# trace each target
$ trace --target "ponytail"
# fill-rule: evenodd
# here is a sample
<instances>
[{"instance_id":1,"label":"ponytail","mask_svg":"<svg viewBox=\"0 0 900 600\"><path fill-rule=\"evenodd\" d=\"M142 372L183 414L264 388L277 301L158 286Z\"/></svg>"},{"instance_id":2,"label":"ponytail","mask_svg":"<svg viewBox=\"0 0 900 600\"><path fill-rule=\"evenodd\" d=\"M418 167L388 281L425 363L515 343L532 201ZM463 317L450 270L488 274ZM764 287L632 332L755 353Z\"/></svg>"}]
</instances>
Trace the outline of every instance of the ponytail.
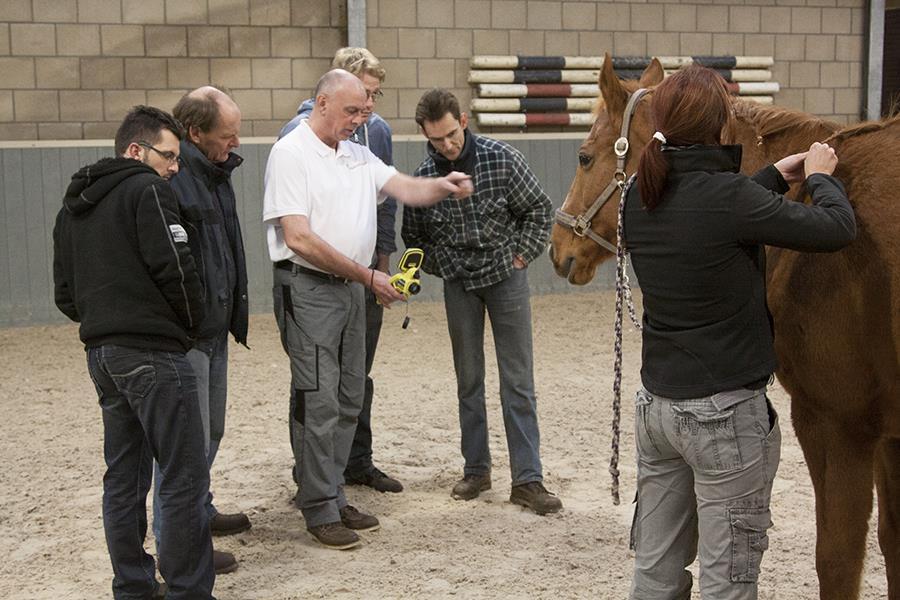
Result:
<instances>
[{"instance_id":1,"label":"ponytail","mask_svg":"<svg viewBox=\"0 0 900 600\"><path fill-rule=\"evenodd\" d=\"M655 209L661 201L669 170L668 160L663 156L662 149L663 143L655 136L644 148L640 157L637 172L637 182L643 207L648 211Z\"/></svg>"},{"instance_id":2,"label":"ponytail","mask_svg":"<svg viewBox=\"0 0 900 600\"><path fill-rule=\"evenodd\" d=\"M687 146L697 144L720 144L723 132L727 132L731 118L731 104L724 80L713 70L697 65L691 65L681 69L666 79L654 89L650 104L651 122L658 130L644 148L641 154L637 171L637 180L643 207L648 211L654 210L663 200L670 167L669 162L663 151L664 146Z\"/></svg>"}]
</instances>

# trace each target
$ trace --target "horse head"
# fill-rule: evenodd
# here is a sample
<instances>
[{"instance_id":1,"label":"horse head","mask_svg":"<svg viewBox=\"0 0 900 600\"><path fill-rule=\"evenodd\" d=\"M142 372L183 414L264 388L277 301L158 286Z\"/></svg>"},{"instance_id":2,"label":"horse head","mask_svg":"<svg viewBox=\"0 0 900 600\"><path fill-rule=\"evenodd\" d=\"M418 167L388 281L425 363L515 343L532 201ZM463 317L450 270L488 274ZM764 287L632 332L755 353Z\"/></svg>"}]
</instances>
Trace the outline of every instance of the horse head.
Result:
<instances>
[{"instance_id":1,"label":"horse head","mask_svg":"<svg viewBox=\"0 0 900 600\"><path fill-rule=\"evenodd\" d=\"M629 102L636 90L650 88L663 80L664 72L661 64L655 57L637 82L620 80L614 71L612 59L607 52L599 78L600 97L597 105L595 121L588 136L579 149L577 171L552 231L550 256L557 274L568 279L570 283L582 285L592 280L599 263L614 256L616 237L617 207L621 185L635 170L640 153L652 134L647 97L635 97L633 103ZM592 215L591 210L596 203L600 205ZM625 123L627 131L622 130Z\"/></svg>"}]
</instances>

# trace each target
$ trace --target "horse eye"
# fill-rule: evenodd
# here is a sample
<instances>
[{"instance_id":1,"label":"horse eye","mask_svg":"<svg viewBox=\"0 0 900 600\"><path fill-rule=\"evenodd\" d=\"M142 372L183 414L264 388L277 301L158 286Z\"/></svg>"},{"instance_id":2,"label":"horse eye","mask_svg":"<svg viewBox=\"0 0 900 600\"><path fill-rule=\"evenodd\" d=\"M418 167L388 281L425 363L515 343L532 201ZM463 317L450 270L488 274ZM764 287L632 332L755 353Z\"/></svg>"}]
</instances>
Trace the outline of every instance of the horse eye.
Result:
<instances>
[{"instance_id":1,"label":"horse eye","mask_svg":"<svg viewBox=\"0 0 900 600\"><path fill-rule=\"evenodd\" d=\"M593 157L583 153L579 153L578 158L579 162L582 167L587 167L591 162Z\"/></svg>"}]
</instances>

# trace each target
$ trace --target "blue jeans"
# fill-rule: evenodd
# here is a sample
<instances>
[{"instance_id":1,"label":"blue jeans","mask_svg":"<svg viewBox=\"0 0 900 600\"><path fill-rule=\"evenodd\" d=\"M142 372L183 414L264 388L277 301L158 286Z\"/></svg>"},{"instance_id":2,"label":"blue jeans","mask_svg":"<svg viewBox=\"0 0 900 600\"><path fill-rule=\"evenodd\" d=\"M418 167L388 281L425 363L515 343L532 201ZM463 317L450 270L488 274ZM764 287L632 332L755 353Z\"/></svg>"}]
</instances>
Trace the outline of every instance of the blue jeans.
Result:
<instances>
[{"instance_id":1,"label":"blue jeans","mask_svg":"<svg viewBox=\"0 0 900 600\"><path fill-rule=\"evenodd\" d=\"M208 468L212 466L224 433L227 390L228 332L224 331L219 337L199 342L196 347L187 352L186 356L195 374L197 385L197 395L203 429L203 438ZM163 517L159 509L159 465L154 463L154 484L153 531L155 538L159 540ZM213 493L209 492L204 507L211 520L218 512L213 503Z\"/></svg>"},{"instance_id":2,"label":"blue jeans","mask_svg":"<svg viewBox=\"0 0 900 600\"><path fill-rule=\"evenodd\" d=\"M152 460L157 460L160 466L160 506L164 524L159 541L159 571L169 586L168 599L211 599L215 579L208 519L203 504L208 492L209 473L204 456L201 421L197 403L195 376L184 354L105 345L87 350L88 369L98 394L104 423L104 456L107 468L104 478L103 509L104 528L113 569L113 594L116 599L149 598L156 588L154 560L142 548L147 529L146 498L151 482Z\"/></svg>"},{"instance_id":3,"label":"blue jeans","mask_svg":"<svg viewBox=\"0 0 900 600\"><path fill-rule=\"evenodd\" d=\"M500 397L510 460L512 484L517 485L543 480L539 447L540 441L533 376L532 330L530 296L526 269L516 270L506 280L484 288L466 291L459 280L444 281L444 298L457 380L462 453L465 460L464 474L484 475L490 472L491 467L485 399L484 327L486 309L490 318L500 379Z\"/></svg>"},{"instance_id":4,"label":"blue jeans","mask_svg":"<svg viewBox=\"0 0 900 600\"><path fill-rule=\"evenodd\" d=\"M691 595L692 577L687 567L700 555L700 593L703 600L755 600L762 556L768 545L767 529L771 526L770 500L772 485L780 459L780 428L774 410L768 402L764 390L739 389L697 399L673 400L642 390L637 394L635 424L638 458L637 501L632 536L635 558L631 597L635 600L689 599Z\"/></svg>"}]
</instances>

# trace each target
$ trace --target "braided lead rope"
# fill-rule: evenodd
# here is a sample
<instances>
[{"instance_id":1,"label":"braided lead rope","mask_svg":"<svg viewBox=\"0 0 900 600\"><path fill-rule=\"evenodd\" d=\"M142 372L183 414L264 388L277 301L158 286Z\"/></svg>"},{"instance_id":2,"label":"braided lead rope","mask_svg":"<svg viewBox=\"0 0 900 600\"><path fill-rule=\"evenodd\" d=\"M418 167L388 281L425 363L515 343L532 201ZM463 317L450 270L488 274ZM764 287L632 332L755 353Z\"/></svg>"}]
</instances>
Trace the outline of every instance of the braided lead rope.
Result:
<instances>
[{"instance_id":1,"label":"braided lead rope","mask_svg":"<svg viewBox=\"0 0 900 600\"><path fill-rule=\"evenodd\" d=\"M619 457L621 406L622 353L623 321L623 302L626 306L633 325L640 330L641 326L637 319L632 298L629 278L627 274L627 258L623 233L624 209L627 196L636 175L632 175L623 185L618 209L617 230L615 319L614 330L614 364L612 441L611 445L612 455L610 459L609 471L612 477L611 490L614 505L620 505L618 461Z\"/></svg>"}]
</instances>

